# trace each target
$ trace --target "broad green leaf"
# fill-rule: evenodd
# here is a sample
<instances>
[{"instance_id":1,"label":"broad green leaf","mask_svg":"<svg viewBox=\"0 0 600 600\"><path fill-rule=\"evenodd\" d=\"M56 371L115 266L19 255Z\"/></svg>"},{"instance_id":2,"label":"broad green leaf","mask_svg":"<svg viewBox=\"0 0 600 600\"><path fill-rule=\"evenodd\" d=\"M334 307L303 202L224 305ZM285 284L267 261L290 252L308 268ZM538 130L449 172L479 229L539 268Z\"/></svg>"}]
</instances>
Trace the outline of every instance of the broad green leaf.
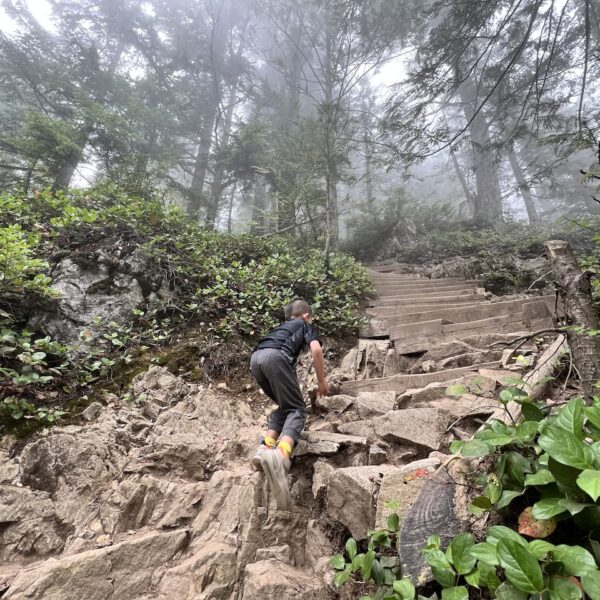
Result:
<instances>
[{"instance_id":1,"label":"broad green leaf","mask_svg":"<svg viewBox=\"0 0 600 600\"><path fill-rule=\"evenodd\" d=\"M555 549L555 545L543 540L536 539L529 542L529 549L531 550L538 560L543 560L547 555L551 551Z\"/></svg>"},{"instance_id":2,"label":"broad green leaf","mask_svg":"<svg viewBox=\"0 0 600 600\"><path fill-rule=\"evenodd\" d=\"M415 588L411 581L407 578L403 578L402 580L398 580L394 581L393 586L393 591L399 595L402 600L413 600L415 596Z\"/></svg>"},{"instance_id":3,"label":"broad green leaf","mask_svg":"<svg viewBox=\"0 0 600 600\"><path fill-rule=\"evenodd\" d=\"M594 506L591 504L582 503L566 498L562 498L564 499L559 500L559 504L567 509L571 515L575 515L579 513L589 506Z\"/></svg>"},{"instance_id":4,"label":"broad green leaf","mask_svg":"<svg viewBox=\"0 0 600 600\"><path fill-rule=\"evenodd\" d=\"M496 504L496 509L501 509L509 505L513 499L522 495L524 491L504 490L499 500Z\"/></svg>"},{"instance_id":5,"label":"broad green leaf","mask_svg":"<svg viewBox=\"0 0 600 600\"><path fill-rule=\"evenodd\" d=\"M525 421L516 426L516 436L519 441L526 443L531 442L534 438L537 433L538 429L538 423L534 421Z\"/></svg>"},{"instance_id":6,"label":"broad green leaf","mask_svg":"<svg viewBox=\"0 0 600 600\"><path fill-rule=\"evenodd\" d=\"M370 580L373 563L375 559L376 554L373 550L369 550L364 556L363 560L362 569L363 576L365 581Z\"/></svg>"},{"instance_id":7,"label":"broad green leaf","mask_svg":"<svg viewBox=\"0 0 600 600\"><path fill-rule=\"evenodd\" d=\"M384 571L378 559L374 559L371 570L371 577L376 584L381 585L384 583L385 576Z\"/></svg>"},{"instance_id":8,"label":"broad green leaf","mask_svg":"<svg viewBox=\"0 0 600 600\"><path fill-rule=\"evenodd\" d=\"M581 576L591 570L596 570L596 563L591 553L585 549L579 546L559 545L551 553L554 560L563 563L564 570L568 575Z\"/></svg>"},{"instance_id":9,"label":"broad green leaf","mask_svg":"<svg viewBox=\"0 0 600 600\"><path fill-rule=\"evenodd\" d=\"M472 571L476 563L476 557L472 556L469 551L474 545L472 534L466 533L461 533L455 537L449 547L451 549L452 561L454 568L459 575L464 575Z\"/></svg>"},{"instance_id":10,"label":"broad green leaf","mask_svg":"<svg viewBox=\"0 0 600 600\"><path fill-rule=\"evenodd\" d=\"M465 580L469 585L480 589L480 582L481 574L478 569L474 569L472 572L465 575Z\"/></svg>"},{"instance_id":11,"label":"broad green leaf","mask_svg":"<svg viewBox=\"0 0 600 600\"><path fill-rule=\"evenodd\" d=\"M582 398L575 398L568 402L568 404L561 408L556 419L556 424L580 439L584 438L583 426L584 420L584 403Z\"/></svg>"},{"instance_id":12,"label":"broad green leaf","mask_svg":"<svg viewBox=\"0 0 600 600\"><path fill-rule=\"evenodd\" d=\"M490 543L495 546L501 539L508 539L520 544L527 548L528 546L528 542L514 530L504 526L492 526L487 530L486 542Z\"/></svg>"},{"instance_id":13,"label":"broad green leaf","mask_svg":"<svg viewBox=\"0 0 600 600\"><path fill-rule=\"evenodd\" d=\"M530 593L541 593L544 588L543 574L536 558L532 552L525 546L510 539L501 539L497 545L497 554L501 565L504 569L507 579L520 590Z\"/></svg>"},{"instance_id":14,"label":"broad green leaf","mask_svg":"<svg viewBox=\"0 0 600 600\"><path fill-rule=\"evenodd\" d=\"M468 600L469 596L467 588L464 586L458 586L446 588L442 590L442 600Z\"/></svg>"},{"instance_id":15,"label":"broad green leaf","mask_svg":"<svg viewBox=\"0 0 600 600\"><path fill-rule=\"evenodd\" d=\"M540 520L549 519L559 514L566 512L567 508L561 505L558 498L547 498L539 501L533 505L533 510L532 514L533 518Z\"/></svg>"},{"instance_id":16,"label":"broad green leaf","mask_svg":"<svg viewBox=\"0 0 600 600\"><path fill-rule=\"evenodd\" d=\"M421 551L421 553L425 561L432 567L443 569L446 568L452 568L445 554L440 549L434 548L426 548Z\"/></svg>"},{"instance_id":17,"label":"broad green leaf","mask_svg":"<svg viewBox=\"0 0 600 600\"><path fill-rule=\"evenodd\" d=\"M496 600L527 600L529 595L520 590L508 582L503 582L496 590Z\"/></svg>"},{"instance_id":18,"label":"broad green leaf","mask_svg":"<svg viewBox=\"0 0 600 600\"><path fill-rule=\"evenodd\" d=\"M491 503L495 504L500 498L502 493L502 486L495 475L490 478L488 484L485 486L483 494L490 499Z\"/></svg>"},{"instance_id":19,"label":"broad green leaf","mask_svg":"<svg viewBox=\"0 0 600 600\"><path fill-rule=\"evenodd\" d=\"M330 566L338 570L340 570L344 569L346 563L344 558L341 554L337 554L330 558L329 562Z\"/></svg>"},{"instance_id":20,"label":"broad green leaf","mask_svg":"<svg viewBox=\"0 0 600 600\"><path fill-rule=\"evenodd\" d=\"M357 544L354 538L350 537L347 541L345 545L345 548L348 555L351 561L352 561L357 554Z\"/></svg>"},{"instance_id":21,"label":"broad green leaf","mask_svg":"<svg viewBox=\"0 0 600 600\"><path fill-rule=\"evenodd\" d=\"M550 600L579 600L582 596L582 591L574 582L564 577L554 576L550 578L548 586Z\"/></svg>"},{"instance_id":22,"label":"broad green leaf","mask_svg":"<svg viewBox=\"0 0 600 600\"><path fill-rule=\"evenodd\" d=\"M555 478L559 489L566 495L579 495L581 491L576 482L577 478L582 470L562 464L551 457L548 458L548 468Z\"/></svg>"},{"instance_id":23,"label":"broad green leaf","mask_svg":"<svg viewBox=\"0 0 600 600\"><path fill-rule=\"evenodd\" d=\"M577 485L591 497L595 502L600 496L600 471L588 469L586 469L577 477Z\"/></svg>"},{"instance_id":24,"label":"broad green leaf","mask_svg":"<svg viewBox=\"0 0 600 600\"><path fill-rule=\"evenodd\" d=\"M334 579L334 583L336 587L339 587L345 583L350 579L350 573L346 571L340 571L335 574Z\"/></svg>"},{"instance_id":25,"label":"broad green leaf","mask_svg":"<svg viewBox=\"0 0 600 600\"><path fill-rule=\"evenodd\" d=\"M456 580L456 574L453 569L449 568L440 568L431 566L431 568L434 578L443 588L447 588L455 586Z\"/></svg>"},{"instance_id":26,"label":"broad green leaf","mask_svg":"<svg viewBox=\"0 0 600 600\"><path fill-rule=\"evenodd\" d=\"M477 568L480 573L480 587L487 587L493 594L500 585L501 583L496 573L496 567L483 562L479 561L477 567Z\"/></svg>"},{"instance_id":27,"label":"broad green leaf","mask_svg":"<svg viewBox=\"0 0 600 600\"><path fill-rule=\"evenodd\" d=\"M600 571L596 570L589 570L581 577L581 581L586 594L593 600L600 600Z\"/></svg>"},{"instance_id":28,"label":"broad green leaf","mask_svg":"<svg viewBox=\"0 0 600 600\"><path fill-rule=\"evenodd\" d=\"M469 549L469 553L476 559L489 565L496 566L499 564L496 551L496 547L492 544L487 542L476 544Z\"/></svg>"},{"instance_id":29,"label":"broad green leaf","mask_svg":"<svg viewBox=\"0 0 600 600\"><path fill-rule=\"evenodd\" d=\"M555 482L555 479L551 472L545 469L542 469L535 473L525 476L525 486L536 485L546 485Z\"/></svg>"},{"instance_id":30,"label":"broad green leaf","mask_svg":"<svg viewBox=\"0 0 600 600\"><path fill-rule=\"evenodd\" d=\"M505 473L516 486L520 487L524 487L524 481L526 473L531 473L531 465L528 459L517 452L512 451L507 453L506 454L506 458Z\"/></svg>"},{"instance_id":31,"label":"broad green leaf","mask_svg":"<svg viewBox=\"0 0 600 600\"><path fill-rule=\"evenodd\" d=\"M584 408L585 415L592 424L598 428L600 428L600 405L595 404L595 405Z\"/></svg>"},{"instance_id":32,"label":"broad green leaf","mask_svg":"<svg viewBox=\"0 0 600 600\"><path fill-rule=\"evenodd\" d=\"M441 545L441 538L439 535L433 534L428 537L427 542L427 547L432 547L439 548Z\"/></svg>"},{"instance_id":33,"label":"broad green leaf","mask_svg":"<svg viewBox=\"0 0 600 600\"><path fill-rule=\"evenodd\" d=\"M352 561L351 569L352 573L359 571L362 571L363 568L364 554L361 553L356 555Z\"/></svg>"},{"instance_id":34,"label":"broad green leaf","mask_svg":"<svg viewBox=\"0 0 600 600\"><path fill-rule=\"evenodd\" d=\"M572 433L556 425L546 425L543 429L541 434L538 440L538 444L555 460L562 464L581 469L587 469L592 467L594 462L594 454L591 448Z\"/></svg>"},{"instance_id":35,"label":"broad green leaf","mask_svg":"<svg viewBox=\"0 0 600 600\"><path fill-rule=\"evenodd\" d=\"M522 403L522 413L526 421L530 421L539 422L543 420L544 414L539 407L534 404L529 402Z\"/></svg>"},{"instance_id":36,"label":"broad green leaf","mask_svg":"<svg viewBox=\"0 0 600 600\"><path fill-rule=\"evenodd\" d=\"M510 444L514 442L513 436L502 433L498 433L490 429L484 429L476 434L475 439L486 443L495 446L502 446Z\"/></svg>"},{"instance_id":37,"label":"broad green leaf","mask_svg":"<svg viewBox=\"0 0 600 600\"><path fill-rule=\"evenodd\" d=\"M452 441L449 447L450 452L453 454L457 454L461 449L464 444L464 441L460 440L456 440Z\"/></svg>"},{"instance_id":38,"label":"broad green leaf","mask_svg":"<svg viewBox=\"0 0 600 600\"><path fill-rule=\"evenodd\" d=\"M461 455L465 457L481 457L489 455L494 449L488 444L476 439L474 439L463 443L460 449Z\"/></svg>"},{"instance_id":39,"label":"broad green leaf","mask_svg":"<svg viewBox=\"0 0 600 600\"><path fill-rule=\"evenodd\" d=\"M490 498L486 496L479 496L474 498L472 502L472 506L482 511L489 510L492 505Z\"/></svg>"},{"instance_id":40,"label":"broad green leaf","mask_svg":"<svg viewBox=\"0 0 600 600\"><path fill-rule=\"evenodd\" d=\"M399 529L400 521L399 516L397 513L393 513L387 517L387 526L390 531L395 532Z\"/></svg>"}]
</instances>

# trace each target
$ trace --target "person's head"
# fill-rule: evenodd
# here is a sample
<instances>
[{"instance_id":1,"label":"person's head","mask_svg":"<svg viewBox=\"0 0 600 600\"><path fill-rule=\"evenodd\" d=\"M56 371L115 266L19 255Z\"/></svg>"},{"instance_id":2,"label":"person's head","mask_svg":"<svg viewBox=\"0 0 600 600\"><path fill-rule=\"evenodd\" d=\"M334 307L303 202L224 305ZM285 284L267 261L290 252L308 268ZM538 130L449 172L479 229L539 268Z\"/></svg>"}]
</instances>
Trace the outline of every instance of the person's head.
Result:
<instances>
[{"instance_id":1,"label":"person's head","mask_svg":"<svg viewBox=\"0 0 600 600\"><path fill-rule=\"evenodd\" d=\"M284 310L284 316L286 322L292 318L292 310L294 303L294 302L299 299L293 299L285 305Z\"/></svg>"},{"instance_id":2,"label":"person's head","mask_svg":"<svg viewBox=\"0 0 600 600\"><path fill-rule=\"evenodd\" d=\"M309 304L305 301L301 299L296 299L291 302L291 319L301 318L308 323L312 323L312 310Z\"/></svg>"}]
</instances>

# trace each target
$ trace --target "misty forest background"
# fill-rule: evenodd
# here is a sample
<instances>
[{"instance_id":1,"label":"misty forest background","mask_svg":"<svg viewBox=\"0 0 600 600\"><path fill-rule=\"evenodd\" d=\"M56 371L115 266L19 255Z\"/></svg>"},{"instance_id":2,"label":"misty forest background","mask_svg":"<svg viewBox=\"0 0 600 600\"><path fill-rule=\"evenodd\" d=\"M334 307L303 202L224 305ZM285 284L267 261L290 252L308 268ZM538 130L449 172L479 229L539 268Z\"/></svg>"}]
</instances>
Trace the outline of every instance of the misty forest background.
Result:
<instances>
[{"instance_id":1,"label":"misty forest background","mask_svg":"<svg viewBox=\"0 0 600 600\"><path fill-rule=\"evenodd\" d=\"M208 230L301 236L307 243L334 248L340 244L363 258L372 258L400 221L416 235L434 229L505 227L516 222L550 226L600 213L592 183L598 171L598 135L600 123L600 0L445 0L424 2L413 0L98 0L31 2L4 0L0 38L0 190L31 193L47 185L56 190L111 184L129 194L177 206Z\"/></svg>"}]
</instances>

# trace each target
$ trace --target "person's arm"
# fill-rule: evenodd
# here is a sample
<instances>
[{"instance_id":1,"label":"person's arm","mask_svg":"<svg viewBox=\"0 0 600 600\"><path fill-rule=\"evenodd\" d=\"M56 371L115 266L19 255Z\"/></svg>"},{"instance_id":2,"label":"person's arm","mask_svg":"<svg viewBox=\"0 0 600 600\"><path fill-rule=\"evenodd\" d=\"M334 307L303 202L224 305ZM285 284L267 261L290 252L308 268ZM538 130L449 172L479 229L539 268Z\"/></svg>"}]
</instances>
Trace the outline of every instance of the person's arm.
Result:
<instances>
[{"instance_id":1,"label":"person's arm","mask_svg":"<svg viewBox=\"0 0 600 600\"><path fill-rule=\"evenodd\" d=\"M318 396L327 396L329 393L329 388L325 378L324 358L321 345L317 340L310 341L310 347L312 354L313 365L316 372L318 384Z\"/></svg>"}]
</instances>

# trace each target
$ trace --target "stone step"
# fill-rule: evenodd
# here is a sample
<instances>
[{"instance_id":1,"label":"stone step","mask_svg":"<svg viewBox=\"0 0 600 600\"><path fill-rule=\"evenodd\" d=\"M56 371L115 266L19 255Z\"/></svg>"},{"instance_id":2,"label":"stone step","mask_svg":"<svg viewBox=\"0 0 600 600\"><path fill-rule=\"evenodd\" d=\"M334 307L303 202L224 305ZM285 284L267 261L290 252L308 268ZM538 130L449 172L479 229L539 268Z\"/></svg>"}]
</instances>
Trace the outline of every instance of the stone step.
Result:
<instances>
[{"instance_id":1,"label":"stone step","mask_svg":"<svg viewBox=\"0 0 600 600\"><path fill-rule=\"evenodd\" d=\"M341 384L341 393L353 396L363 392L377 392L392 391L400 393L412 388L422 388L433 382L439 382L446 381L460 377L467 374L476 374L480 368L496 368L500 366L500 360L480 365L440 371L430 373L410 375L395 375L390 377L369 379L356 381L348 381Z\"/></svg>"},{"instance_id":2,"label":"stone step","mask_svg":"<svg viewBox=\"0 0 600 600\"><path fill-rule=\"evenodd\" d=\"M419 312L407 312L404 308L396 314L393 307L383 307L375 309L369 309L369 313L374 317L386 320L391 327L404 324L437 319L444 319L450 322L462 322L500 315L509 314L516 310L521 310L524 305L543 302L548 308L550 312L554 312L555 296L540 296L538 297L498 302L490 302L486 304L475 304L441 308L436 305L433 309L425 309L419 305Z\"/></svg>"}]
</instances>

